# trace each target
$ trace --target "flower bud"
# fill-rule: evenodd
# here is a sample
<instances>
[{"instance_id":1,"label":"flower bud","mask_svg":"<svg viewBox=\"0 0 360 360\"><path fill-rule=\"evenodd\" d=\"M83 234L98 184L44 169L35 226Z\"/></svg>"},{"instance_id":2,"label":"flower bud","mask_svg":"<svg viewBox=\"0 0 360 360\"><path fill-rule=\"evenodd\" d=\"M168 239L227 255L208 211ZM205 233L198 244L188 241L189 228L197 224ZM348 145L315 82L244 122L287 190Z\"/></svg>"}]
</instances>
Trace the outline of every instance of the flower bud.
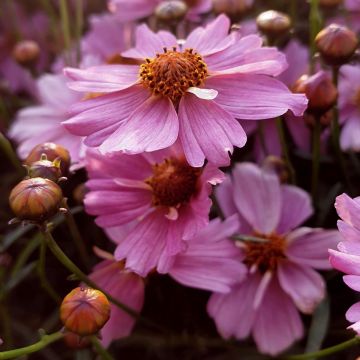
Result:
<instances>
[{"instance_id":1,"label":"flower bud","mask_svg":"<svg viewBox=\"0 0 360 360\"><path fill-rule=\"evenodd\" d=\"M31 66L36 62L39 57L40 53L40 48L39 46L35 41L31 40L22 40L16 44L13 50L13 56L16 61L21 65L26 66Z\"/></svg>"},{"instance_id":2,"label":"flower bud","mask_svg":"<svg viewBox=\"0 0 360 360\"><path fill-rule=\"evenodd\" d=\"M50 161L54 161L57 159L61 160L60 164L60 168L62 173L62 175L66 175L69 169L71 163L70 156L69 152L63 146L53 143L43 143L34 147L29 154L25 161L25 165L30 166L35 162L41 160L41 156L44 154L46 155L46 159Z\"/></svg>"},{"instance_id":3,"label":"flower bud","mask_svg":"<svg viewBox=\"0 0 360 360\"><path fill-rule=\"evenodd\" d=\"M83 288L77 287L66 296L63 301L60 308L60 317L66 329L78 335L83 336L96 334L105 324L108 320L110 316L110 304L106 296L101 292L97 290L89 288Z\"/></svg>"},{"instance_id":4,"label":"flower bud","mask_svg":"<svg viewBox=\"0 0 360 360\"><path fill-rule=\"evenodd\" d=\"M281 36L285 34L290 30L291 26L291 20L289 16L283 13L274 10L271 10L260 13L256 19L257 28L270 39L276 39Z\"/></svg>"},{"instance_id":5,"label":"flower bud","mask_svg":"<svg viewBox=\"0 0 360 360\"><path fill-rule=\"evenodd\" d=\"M329 76L324 71L320 71L312 76L305 75L301 76L296 82L292 90L296 93L305 93L309 101L308 105L307 112L314 114L319 115L323 114L335 105L337 98L337 90L335 86Z\"/></svg>"},{"instance_id":6,"label":"flower bud","mask_svg":"<svg viewBox=\"0 0 360 360\"><path fill-rule=\"evenodd\" d=\"M286 183L289 179L289 169L284 160L278 157L273 155L268 155L265 159L262 165L263 169L267 171L271 172L277 175L281 183Z\"/></svg>"},{"instance_id":7,"label":"flower bud","mask_svg":"<svg viewBox=\"0 0 360 360\"><path fill-rule=\"evenodd\" d=\"M64 341L67 346L72 349L83 349L89 347L91 344L91 342L88 337L83 337L71 332L67 332L64 336Z\"/></svg>"},{"instance_id":8,"label":"flower bud","mask_svg":"<svg viewBox=\"0 0 360 360\"><path fill-rule=\"evenodd\" d=\"M332 121L333 117L333 112L330 110L320 116L320 125L324 128L330 125ZM304 115L304 120L306 125L311 128L315 127L316 118L315 118L314 114L309 113L305 112Z\"/></svg>"},{"instance_id":9,"label":"flower bud","mask_svg":"<svg viewBox=\"0 0 360 360\"><path fill-rule=\"evenodd\" d=\"M168 22L177 22L182 20L185 16L187 12L188 8L186 4L182 1L176 0L169 0L171 1L166 1L162 2L156 7L155 12L156 17L161 21Z\"/></svg>"},{"instance_id":10,"label":"flower bud","mask_svg":"<svg viewBox=\"0 0 360 360\"><path fill-rule=\"evenodd\" d=\"M333 66L339 66L343 64L347 63L354 54L358 45L358 40L356 34L352 31L346 27L335 24L331 24L322 30L318 33L315 39L315 44L323 59L328 65Z\"/></svg>"},{"instance_id":11,"label":"flower bud","mask_svg":"<svg viewBox=\"0 0 360 360\"><path fill-rule=\"evenodd\" d=\"M326 8L332 8L341 5L343 2L343 0L320 0L319 3L320 6Z\"/></svg>"},{"instance_id":12,"label":"flower bud","mask_svg":"<svg viewBox=\"0 0 360 360\"><path fill-rule=\"evenodd\" d=\"M219 14L224 13L233 19L238 19L250 9L254 1L250 0L239 0L235 1L231 0L213 0L213 10L215 14Z\"/></svg>"},{"instance_id":13,"label":"flower bud","mask_svg":"<svg viewBox=\"0 0 360 360\"><path fill-rule=\"evenodd\" d=\"M56 183L62 176L61 168L60 167L61 161L58 157L53 161L47 160L46 154L42 154L41 159L31 164L28 168L28 174L30 178L40 177L43 178L48 179Z\"/></svg>"},{"instance_id":14,"label":"flower bud","mask_svg":"<svg viewBox=\"0 0 360 360\"><path fill-rule=\"evenodd\" d=\"M47 179L39 178L31 178L22 181L14 187L10 194L9 200L10 206L12 210L18 219L28 221L40 223L48 219L58 212L63 197L61 189L57 184Z\"/></svg>"}]
</instances>

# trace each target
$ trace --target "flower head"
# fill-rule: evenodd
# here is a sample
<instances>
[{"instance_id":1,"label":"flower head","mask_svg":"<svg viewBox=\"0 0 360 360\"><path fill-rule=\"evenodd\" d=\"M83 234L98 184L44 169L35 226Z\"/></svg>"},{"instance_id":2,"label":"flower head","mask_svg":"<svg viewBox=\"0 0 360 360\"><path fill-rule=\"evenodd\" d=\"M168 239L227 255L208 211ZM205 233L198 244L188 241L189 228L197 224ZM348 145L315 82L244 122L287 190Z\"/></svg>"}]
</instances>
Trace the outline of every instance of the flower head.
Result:
<instances>
[{"instance_id":1,"label":"flower head","mask_svg":"<svg viewBox=\"0 0 360 360\"><path fill-rule=\"evenodd\" d=\"M250 163L244 163L237 166L230 178L218 187L217 198L226 217L237 212L240 219L239 238L238 246L243 256L243 262L247 268L247 274L245 280L234 286L229 294L213 294L208 305L208 312L215 321L219 332L226 338L233 336L239 339L246 338L251 332L259 349L263 353L275 355L284 350L303 335L303 327L297 309L306 314L311 314L324 296L325 284L322 278L313 268L328 269L327 248L333 246L338 237L336 232L303 227L295 229L312 214L310 197L301 189L288 185L281 185L277 175L269 173Z\"/></svg>"},{"instance_id":2,"label":"flower head","mask_svg":"<svg viewBox=\"0 0 360 360\"><path fill-rule=\"evenodd\" d=\"M97 216L96 223L111 232L113 227L132 228L123 239L114 239L119 243L115 253L115 257L118 261L126 258L126 267L144 276L156 266L159 272L165 272L165 260L183 250L184 241L195 235L199 229L208 223L208 215L211 203L209 196L211 189L211 184L216 184L222 180L222 174L219 170L208 164L203 168L194 168L189 165L177 146L172 148L150 154L136 155L119 154L115 155L102 155L96 151L89 151L87 158L87 167L90 179L87 183L89 191L85 198L86 209L91 214Z\"/></svg>"},{"instance_id":3,"label":"flower head","mask_svg":"<svg viewBox=\"0 0 360 360\"><path fill-rule=\"evenodd\" d=\"M98 146L102 153L121 151L133 154L153 151L168 147L178 139L182 145L186 159L191 166L198 167L203 166L205 158L210 162L219 165L229 164L228 152L232 152L234 146L243 147L246 141L246 135L236 118L253 120L276 117L290 109L299 116L305 110L307 101L304 95L292 94L285 85L272 77L285 69L286 63L283 55L274 48L261 47L262 41L256 34L241 38L239 33L228 34L231 22L223 14L205 28L199 27L192 32L185 41L180 44L171 33L161 31L156 34L150 31L146 25L139 26L136 33L136 47L123 53L123 56L139 59L143 65L106 65L82 70L69 68L64 71L72 81L69 85L74 90L103 94L104 95L76 104L72 109L73 117L64 123L68 130L77 135L86 136L85 144L93 147Z\"/></svg>"}]
</instances>

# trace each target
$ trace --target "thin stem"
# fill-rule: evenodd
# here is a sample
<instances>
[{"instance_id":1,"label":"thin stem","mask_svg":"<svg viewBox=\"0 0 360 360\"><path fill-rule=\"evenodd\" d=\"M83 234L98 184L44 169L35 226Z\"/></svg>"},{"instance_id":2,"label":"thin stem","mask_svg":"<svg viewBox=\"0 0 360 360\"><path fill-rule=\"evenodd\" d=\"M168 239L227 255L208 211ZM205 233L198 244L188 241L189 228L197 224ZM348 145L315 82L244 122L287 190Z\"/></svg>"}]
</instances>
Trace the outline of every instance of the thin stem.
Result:
<instances>
[{"instance_id":1,"label":"thin stem","mask_svg":"<svg viewBox=\"0 0 360 360\"><path fill-rule=\"evenodd\" d=\"M0 147L12 164L18 171L18 172L22 174L24 173L24 169L21 164L9 141L0 131Z\"/></svg>"},{"instance_id":2,"label":"thin stem","mask_svg":"<svg viewBox=\"0 0 360 360\"><path fill-rule=\"evenodd\" d=\"M67 65L71 65L70 62L71 53L70 55L71 40L71 36L70 27L69 16L67 0L60 0L59 4L60 8L60 14L64 41L65 51L65 61Z\"/></svg>"},{"instance_id":3,"label":"thin stem","mask_svg":"<svg viewBox=\"0 0 360 360\"><path fill-rule=\"evenodd\" d=\"M299 0L290 0L290 14L292 21L293 25L294 25L297 19L297 1Z\"/></svg>"},{"instance_id":4,"label":"thin stem","mask_svg":"<svg viewBox=\"0 0 360 360\"><path fill-rule=\"evenodd\" d=\"M298 355L292 355L280 358L283 360L301 360L316 359L334 354L347 349L356 345L360 345L360 337L356 336L354 338L344 342L331 347L320 350L315 352Z\"/></svg>"},{"instance_id":5,"label":"thin stem","mask_svg":"<svg viewBox=\"0 0 360 360\"><path fill-rule=\"evenodd\" d=\"M101 359L106 360L114 360L114 359L111 355L102 345L97 336L91 336L91 341L96 351L100 357Z\"/></svg>"},{"instance_id":6,"label":"thin stem","mask_svg":"<svg viewBox=\"0 0 360 360\"><path fill-rule=\"evenodd\" d=\"M276 119L276 123L278 134L280 140L282 151L283 156L287 167L289 171L290 178L290 182L294 184L295 182L296 184L296 176L294 168L292 165L290 158L288 147L286 140L284 126L283 121L281 117L280 117Z\"/></svg>"},{"instance_id":7,"label":"thin stem","mask_svg":"<svg viewBox=\"0 0 360 360\"><path fill-rule=\"evenodd\" d=\"M126 305L120 302L116 299L110 294L106 291L101 288L84 274L66 255L57 244L48 229L42 230L42 231L42 232L46 241L47 245L57 259L71 272L76 275L77 278L92 288L99 290L107 297L109 301L131 316L148 325L161 331L164 331L159 326L151 321L141 317L139 313Z\"/></svg>"},{"instance_id":8,"label":"thin stem","mask_svg":"<svg viewBox=\"0 0 360 360\"><path fill-rule=\"evenodd\" d=\"M259 121L258 124L257 130L258 132L259 140L261 148L264 154L264 156L268 156L269 154L269 152L265 141L264 132L264 125L263 121Z\"/></svg>"},{"instance_id":9,"label":"thin stem","mask_svg":"<svg viewBox=\"0 0 360 360\"><path fill-rule=\"evenodd\" d=\"M320 158L320 153L321 133L321 129L320 116L315 116L315 125L313 131L313 135L312 158L312 187L311 185L313 203L316 204L317 193L318 189L319 168Z\"/></svg>"},{"instance_id":10,"label":"thin stem","mask_svg":"<svg viewBox=\"0 0 360 360\"><path fill-rule=\"evenodd\" d=\"M12 350L1 352L0 353L0 360L11 359L16 358L36 352L46 347L50 344L59 340L64 336L62 332L58 332L48 335L44 334L38 342L28 346Z\"/></svg>"},{"instance_id":11,"label":"thin stem","mask_svg":"<svg viewBox=\"0 0 360 360\"><path fill-rule=\"evenodd\" d=\"M0 304L0 316L2 333L4 344L7 347L11 347L12 341L13 341L12 330L10 315L6 303L6 299L2 299L1 303Z\"/></svg>"},{"instance_id":12,"label":"thin stem","mask_svg":"<svg viewBox=\"0 0 360 360\"><path fill-rule=\"evenodd\" d=\"M76 49L76 65L78 66L81 60L81 38L84 21L83 16L83 0L77 0L76 3L76 25L75 29Z\"/></svg>"},{"instance_id":13,"label":"thin stem","mask_svg":"<svg viewBox=\"0 0 360 360\"><path fill-rule=\"evenodd\" d=\"M316 52L315 38L321 28L321 21L322 23L321 15L319 9L319 0L311 0L310 3L309 24L310 23L310 56L311 56L310 63L310 72L313 73L315 68L315 60L314 56Z\"/></svg>"},{"instance_id":14,"label":"thin stem","mask_svg":"<svg viewBox=\"0 0 360 360\"><path fill-rule=\"evenodd\" d=\"M55 302L59 304L61 302L61 298L56 292L51 285L47 279L46 274L46 243L45 241L41 241L40 248L39 261L38 259L37 269L38 275L40 279L41 285L43 288Z\"/></svg>"}]
</instances>

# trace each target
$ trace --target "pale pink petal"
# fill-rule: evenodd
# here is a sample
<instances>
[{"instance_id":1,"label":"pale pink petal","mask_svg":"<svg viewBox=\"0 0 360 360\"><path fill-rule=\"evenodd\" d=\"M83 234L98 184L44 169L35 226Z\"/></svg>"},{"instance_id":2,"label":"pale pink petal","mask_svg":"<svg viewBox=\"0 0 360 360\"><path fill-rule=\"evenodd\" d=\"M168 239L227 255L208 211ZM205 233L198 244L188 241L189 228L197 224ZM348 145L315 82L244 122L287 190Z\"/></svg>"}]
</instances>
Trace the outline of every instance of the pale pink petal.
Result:
<instances>
[{"instance_id":1,"label":"pale pink petal","mask_svg":"<svg viewBox=\"0 0 360 360\"><path fill-rule=\"evenodd\" d=\"M274 277L265 294L262 306L258 308L255 321L254 320L253 334L256 344L260 352L274 356L285 350L303 336L303 328L300 316L295 306L292 301L281 289L275 277Z\"/></svg>"},{"instance_id":2,"label":"pale pink petal","mask_svg":"<svg viewBox=\"0 0 360 360\"><path fill-rule=\"evenodd\" d=\"M215 165L225 165L229 163L229 157L228 153L233 151L233 145L240 147L244 146L246 139L246 135L241 126L230 114L225 111L212 100L202 100L190 94L183 97L180 103L179 111L180 131L180 138L186 158L191 166L198 167L203 165L205 158Z\"/></svg>"},{"instance_id":3,"label":"pale pink petal","mask_svg":"<svg viewBox=\"0 0 360 360\"><path fill-rule=\"evenodd\" d=\"M309 152L311 151L312 141L311 131L308 126L306 126L305 122L303 117L295 116L293 113L289 112L285 116L285 121L294 142L298 148L304 151Z\"/></svg>"},{"instance_id":4,"label":"pale pink petal","mask_svg":"<svg viewBox=\"0 0 360 360\"><path fill-rule=\"evenodd\" d=\"M279 116L285 113L290 109L295 115L302 115L307 106L307 100L304 94L294 94L281 82L271 77L259 74L236 74L232 75L222 75L209 77L206 81L205 87L217 90L219 93L217 97L214 101L220 105L227 111L237 118L247 120L256 120L272 118Z\"/></svg>"},{"instance_id":5,"label":"pale pink petal","mask_svg":"<svg viewBox=\"0 0 360 360\"><path fill-rule=\"evenodd\" d=\"M267 289L272 280L273 274L271 271L267 271L262 276L253 300L253 308L256 309L263 304L262 303L262 302ZM251 268L250 271L251 273Z\"/></svg>"},{"instance_id":6,"label":"pale pink petal","mask_svg":"<svg viewBox=\"0 0 360 360\"><path fill-rule=\"evenodd\" d=\"M148 99L133 112L125 123L106 140L100 147L100 151L104 153L118 151L124 151L133 154L144 152L150 152L168 147L174 143L178 137L179 125L177 114L171 101L167 98L161 98L153 96Z\"/></svg>"},{"instance_id":7,"label":"pale pink petal","mask_svg":"<svg viewBox=\"0 0 360 360\"><path fill-rule=\"evenodd\" d=\"M360 256L348 254L337 251L330 249L329 251L330 257L329 261L334 268L347 274L356 275L360 275Z\"/></svg>"},{"instance_id":8,"label":"pale pink petal","mask_svg":"<svg viewBox=\"0 0 360 360\"><path fill-rule=\"evenodd\" d=\"M314 270L309 267L296 264L289 261L284 261L280 263L278 270L278 278L282 288L292 299L300 311L306 314L311 314L324 297L325 295L325 283L321 276Z\"/></svg>"},{"instance_id":9,"label":"pale pink petal","mask_svg":"<svg viewBox=\"0 0 360 360\"><path fill-rule=\"evenodd\" d=\"M111 12L115 13L116 17L121 21L126 22L139 19L151 15L157 4L159 0L112 0L108 3L108 7Z\"/></svg>"},{"instance_id":10,"label":"pale pink petal","mask_svg":"<svg viewBox=\"0 0 360 360\"><path fill-rule=\"evenodd\" d=\"M349 224L353 225L355 228L360 229L360 198L351 199L346 193L339 195L336 199L335 203L335 207L339 216L340 216L342 220Z\"/></svg>"},{"instance_id":11,"label":"pale pink petal","mask_svg":"<svg viewBox=\"0 0 360 360\"><path fill-rule=\"evenodd\" d=\"M208 100L212 100L216 98L218 94L219 93L215 90L211 89L206 89L194 87L191 87L186 91L193 94L199 98L201 99Z\"/></svg>"},{"instance_id":12,"label":"pale pink petal","mask_svg":"<svg viewBox=\"0 0 360 360\"><path fill-rule=\"evenodd\" d=\"M351 306L346 313L346 319L351 322L358 322L360 319L360 302L358 302Z\"/></svg>"},{"instance_id":13,"label":"pale pink petal","mask_svg":"<svg viewBox=\"0 0 360 360\"><path fill-rule=\"evenodd\" d=\"M288 246L286 252L287 257L292 261L301 265L310 266L317 269L330 269L331 267L328 258L328 249L335 249L337 244L341 241L341 237L338 231L306 228L300 228L287 235Z\"/></svg>"},{"instance_id":14,"label":"pale pink petal","mask_svg":"<svg viewBox=\"0 0 360 360\"><path fill-rule=\"evenodd\" d=\"M224 216L227 217L237 213L237 209L234 202L233 195L233 189L232 182L230 176L227 176L225 180L223 181L221 185L215 188L215 193L217 201L222 211Z\"/></svg>"},{"instance_id":15,"label":"pale pink petal","mask_svg":"<svg viewBox=\"0 0 360 360\"><path fill-rule=\"evenodd\" d=\"M352 118L348 119L345 123L342 129L340 137L340 142L341 148L345 151L352 150L357 152L360 151L360 140L359 142L360 134L360 115L357 116Z\"/></svg>"},{"instance_id":16,"label":"pale pink petal","mask_svg":"<svg viewBox=\"0 0 360 360\"><path fill-rule=\"evenodd\" d=\"M262 170L254 164L250 163L243 163L240 165L236 166L233 172L234 200L239 212L246 220L251 225L254 230L263 234L269 234L275 230L280 220L281 210L281 194L279 181L276 175L266 172Z\"/></svg>"},{"instance_id":17,"label":"pale pink petal","mask_svg":"<svg viewBox=\"0 0 360 360\"><path fill-rule=\"evenodd\" d=\"M310 197L308 193L301 189L297 187L289 185L284 185L281 187L282 197L282 209L280 218L281 218L280 222L277 228L277 232L280 234L283 234L299 226L313 214L313 209Z\"/></svg>"},{"instance_id":18,"label":"pale pink petal","mask_svg":"<svg viewBox=\"0 0 360 360\"><path fill-rule=\"evenodd\" d=\"M360 276L354 275L345 275L344 277L343 275L343 280L347 286L356 291L360 291Z\"/></svg>"},{"instance_id":19,"label":"pale pink petal","mask_svg":"<svg viewBox=\"0 0 360 360\"><path fill-rule=\"evenodd\" d=\"M337 222L337 226L343 238L347 241L353 241L357 242L360 238L360 230L358 230L351 225L341 220L338 220Z\"/></svg>"}]
</instances>

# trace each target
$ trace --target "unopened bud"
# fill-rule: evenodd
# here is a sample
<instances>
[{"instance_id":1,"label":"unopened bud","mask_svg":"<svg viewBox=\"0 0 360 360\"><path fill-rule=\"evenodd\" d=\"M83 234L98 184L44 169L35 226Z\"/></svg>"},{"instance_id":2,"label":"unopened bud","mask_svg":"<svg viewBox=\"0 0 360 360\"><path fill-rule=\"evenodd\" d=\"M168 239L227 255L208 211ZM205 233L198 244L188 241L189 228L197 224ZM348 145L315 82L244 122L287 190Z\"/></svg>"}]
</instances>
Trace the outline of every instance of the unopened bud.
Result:
<instances>
[{"instance_id":1,"label":"unopened bud","mask_svg":"<svg viewBox=\"0 0 360 360\"><path fill-rule=\"evenodd\" d=\"M278 177L281 183L286 183L289 179L289 169L284 160L276 156L272 155L266 157L262 165L263 169L265 170L276 174Z\"/></svg>"},{"instance_id":2,"label":"unopened bud","mask_svg":"<svg viewBox=\"0 0 360 360\"><path fill-rule=\"evenodd\" d=\"M248 11L251 7L253 3L253 0L236 0L238 1L230 0L213 0L213 10L215 14L219 14L224 13L233 19L238 19Z\"/></svg>"},{"instance_id":3,"label":"unopened bud","mask_svg":"<svg viewBox=\"0 0 360 360\"><path fill-rule=\"evenodd\" d=\"M291 20L289 16L283 13L274 10L271 10L260 13L256 19L256 23L259 30L270 39L276 39L287 33L291 27Z\"/></svg>"},{"instance_id":4,"label":"unopened bud","mask_svg":"<svg viewBox=\"0 0 360 360\"><path fill-rule=\"evenodd\" d=\"M76 334L71 332L67 332L64 336L64 341L67 346L72 349L83 349L89 347L91 344L91 342L89 338L87 337L80 336Z\"/></svg>"},{"instance_id":5,"label":"unopened bud","mask_svg":"<svg viewBox=\"0 0 360 360\"><path fill-rule=\"evenodd\" d=\"M347 63L354 54L358 45L358 40L356 34L345 26L335 24L331 24L322 30L318 33L315 39L315 44L323 59L328 65L333 66L339 66L343 64Z\"/></svg>"},{"instance_id":6,"label":"unopened bud","mask_svg":"<svg viewBox=\"0 0 360 360\"><path fill-rule=\"evenodd\" d=\"M307 112L319 115L323 114L335 105L337 100L337 90L335 86L327 73L321 71L311 76L305 75L301 76L296 82L292 90L296 93L305 93L309 101L308 105Z\"/></svg>"},{"instance_id":7,"label":"unopened bud","mask_svg":"<svg viewBox=\"0 0 360 360\"><path fill-rule=\"evenodd\" d=\"M176 22L180 21L184 18L186 14L188 9L187 5L183 1L175 0L169 0L171 1L166 1L160 2L160 4L156 7L155 12L156 17L161 21Z\"/></svg>"},{"instance_id":8,"label":"unopened bud","mask_svg":"<svg viewBox=\"0 0 360 360\"><path fill-rule=\"evenodd\" d=\"M16 44L13 50L13 56L16 61L20 64L24 66L31 66L36 62L39 57L40 53L40 48L38 44L34 41L32 40L22 40Z\"/></svg>"},{"instance_id":9,"label":"unopened bud","mask_svg":"<svg viewBox=\"0 0 360 360\"><path fill-rule=\"evenodd\" d=\"M319 3L320 6L326 8L332 8L341 5L343 2L343 0L320 0Z\"/></svg>"},{"instance_id":10,"label":"unopened bud","mask_svg":"<svg viewBox=\"0 0 360 360\"><path fill-rule=\"evenodd\" d=\"M320 125L324 128L330 126L331 123L333 118L333 112L330 110L320 116L319 121L320 121ZM315 127L315 124L317 120L315 117L315 115L307 112L305 112L304 115L304 120L306 125L311 128Z\"/></svg>"},{"instance_id":11,"label":"unopened bud","mask_svg":"<svg viewBox=\"0 0 360 360\"><path fill-rule=\"evenodd\" d=\"M53 143L42 143L33 148L26 159L24 164L30 167L34 162L41 160L42 155L45 154L47 160L51 161L55 161L56 159L60 159L60 168L63 176L68 173L71 162L70 155L68 151L63 146Z\"/></svg>"},{"instance_id":12,"label":"unopened bud","mask_svg":"<svg viewBox=\"0 0 360 360\"><path fill-rule=\"evenodd\" d=\"M61 167L60 169L61 159L57 158L53 161L47 160L47 156L44 154L42 154L41 159L31 164L28 168L28 174L30 178L39 177L51 180L51 181L56 182L62 177Z\"/></svg>"},{"instance_id":13,"label":"unopened bud","mask_svg":"<svg viewBox=\"0 0 360 360\"><path fill-rule=\"evenodd\" d=\"M110 316L110 304L106 296L98 290L87 288L82 288L78 287L71 291L64 299L60 308L60 317L66 329L78 335L83 336L92 335L98 333L108 320Z\"/></svg>"},{"instance_id":14,"label":"unopened bud","mask_svg":"<svg viewBox=\"0 0 360 360\"><path fill-rule=\"evenodd\" d=\"M50 180L41 178L31 178L22 181L14 187L10 194L9 200L10 206L17 218L21 220L40 223L48 219L57 213L60 207L63 197L61 188L55 183Z\"/></svg>"}]
</instances>

